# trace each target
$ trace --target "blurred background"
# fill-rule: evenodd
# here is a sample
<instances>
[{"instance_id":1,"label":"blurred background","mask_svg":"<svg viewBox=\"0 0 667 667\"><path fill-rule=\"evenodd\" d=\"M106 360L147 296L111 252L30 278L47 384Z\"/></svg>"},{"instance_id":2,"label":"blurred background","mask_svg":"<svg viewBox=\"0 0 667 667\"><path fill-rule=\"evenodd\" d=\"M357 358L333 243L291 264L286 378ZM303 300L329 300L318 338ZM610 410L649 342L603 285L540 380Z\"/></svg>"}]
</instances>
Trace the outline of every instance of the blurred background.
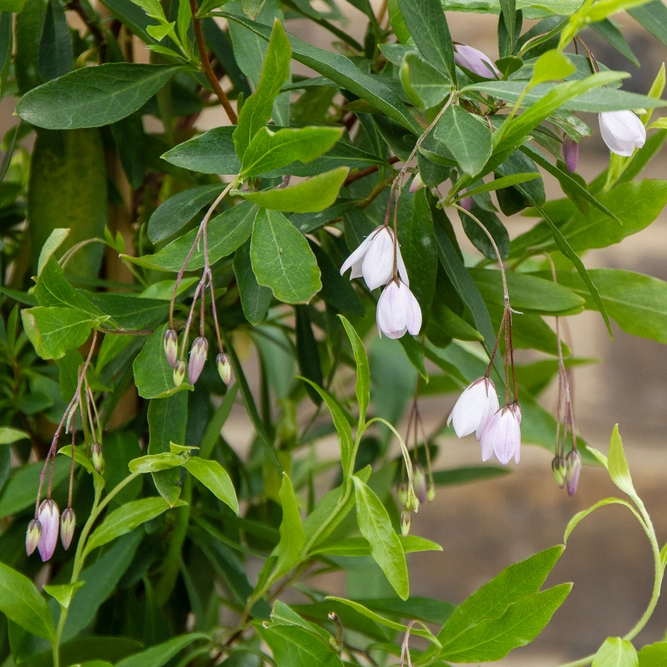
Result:
<instances>
[{"instance_id":1,"label":"blurred background","mask_svg":"<svg viewBox=\"0 0 667 667\"><path fill-rule=\"evenodd\" d=\"M617 492L602 470L585 466L576 497L570 498L554 484L551 472L552 453L541 448L525 446L520 466L510 465L511 473L495 480L440 488L433 503L424 505L413 519L412 532L441 543L444 551L410 556L412 594L431 596L458 603L508 565L562 541L563 531L572 515ZM632 337L617 329L612 343L598 313L586 313L569 318L569 343L577 357L595 357L599 363L575 368L575 408L580 434L593 446L605 451L614 423L619 423L637 490L652 515L661 543L667 542L667 348L654 342ZM531 646L517 650L500 663L503 667L530 665L548 667L595 652L606 636L624 635L640 617L649 601L652 584L652 561L648 543L635 519L622 507L606 507L578 526L548 583L574 581L574 589L549 626ZM667 60L667 48L627 16L616 17L642 66L637 69L590 30L581 35L596 57L612 69L629 71L633 76L623 84L625 89L646 94L662 62ZM667 280L667 216L665 212L652 226L615 247L589 252L584 260L589 269L603 266L636 271ZM495 15L466 15L449 12L448 17L453 40L469 44L497 58ZM441 447L435 469L480 464L479 447L473 436L460 441L448 435L437 440ZM607 166L608 152L599 136L596 117L583 117L595 133L581 143L579 172L589 181ZM222 432L233 447L246 448L252 434L240 406ZM448 401L427 399L420 405L427 430L437 428L454 403L454 395ZM637 640L637 646L662 639L667 629L667 598ZM289 30L308 42L329 48L331 35L307 22L291 21ZM349 3L339 2L349 16L346 29L362 42L366 21ZM375 583L352 578L348 583L351 597L370 597L378 591ZM0 130L3 134L14 124L12 99L0 100ZM222 114L208 109L196 124L202 131L226 122ZM665 148L643 176L667 178ZM526 229L534 220L513 219L508 226L512 238ZM555 412L556 395L547 391L543 406ZM544 178L548 195L558 196L552 177ZM294 71L307 71L297 63ZM340 586L335 576L329 584ZM372 2L379 9L381 0Z\"/></svg>"}]
</instances>

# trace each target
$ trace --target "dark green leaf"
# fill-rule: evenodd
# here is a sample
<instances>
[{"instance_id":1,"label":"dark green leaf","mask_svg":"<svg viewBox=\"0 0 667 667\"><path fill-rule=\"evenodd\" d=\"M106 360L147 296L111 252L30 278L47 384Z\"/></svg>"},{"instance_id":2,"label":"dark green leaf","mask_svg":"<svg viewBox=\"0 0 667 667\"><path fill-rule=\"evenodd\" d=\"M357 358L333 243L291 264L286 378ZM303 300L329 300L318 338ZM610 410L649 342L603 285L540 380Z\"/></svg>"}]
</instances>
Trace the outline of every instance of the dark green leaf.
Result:
<instances>
[{"instance_id":1,"label":"dark green leaf","mask_svg":"<svg viewBox=\"0 0 667 667\"><path fill-rule=\"evenodd\" d=\"M44 359L57 359L63 356L69 350L81 346L89 337L94 321L93 317L72 308L50 307L38 307L20 311L26 334L40 356Z\"/></svg>"},{"instance_id":2,"label":"dark green leaf","mask_svg":"<svg viewBox=\"0 0 667 667\"><path fill-rule=\"evenodd\" d=\"M176 166L198 172L210 174L238 174L241 168L241 163L235 151L232 136L236 128L225 126L215 128L189 140L179 144L162 155L163 159Z\"/></svg>"},{"instance_id":3,"label":"dark green leaf","mask_svg":"<svg viewBox=\"0 0 667 667\"><path fill-rule=\"evenodd\" d=\"M356 395L360 413L359 418L361 423L365 422L365 414L370 402L370 370L367 356L363 343L356 330L345 317L339 316L351 344L356 364Z\"/></svg>"},{"instance_id":4,"label":"dark green leaf","mask_svg":"<svg viewBox=\"0 0 667 667\"><path fill-rule=\"evenodd\" d=\"M405 93L414 104L424 110L438 105L451 91L453 86L448 77L424 60L416 52L409 52L405 56L400 69L400 77Z\"/></svg>"},{"instance_id":5,"label":"dark green leaf","mask_svg":"<svg viewBox=\"0 0 667 667\"><path fill-rule=\"evenodd\" d=\"M136 111L179 71L181 67L119 63L107 63L93 68L83 67L32 90L23 97L17 106L17 115L33 125L50 129L69 129L98 127L116 122Z\"/></svg>"},{"instance_id":6,"label":"dark green leaf","mask_svg":"<svg viewBox=\"0 0 667 667\"><path fill-rule=\"evenodd\" d=\"M256 325L263 321L272 298L272 291L267 287L259 285L253 271L250 256L251 242L249 238L235 253L233 265L239 291L243 312L246 318L252 325Z\"/></svg>"},{"instance_id":7,"label":"dark green leaf","mask_svg":"<svg viewBox=\"0 0 667 667\"><path fill-rule=\"evenodd\" d=\"M197 457L193 457L186 462L184 466L188 471L214 494L219 499L226 504L238 515L238 502L233 484L227 472L217 461L204 459Z\"/></svg>"},{"instance_id":8,"label":"dark green leaf","mask_svg":"<svg viewBox=\"0 0 667 667\"><path fill-rule=\"evenodd\" d=\"M628 13L648 31L665 44L667 44L667 9L661 0L655 0L643 5L629 9Z\"/></svg>"},{"instance_id":9,"label":"dark green leaf","mask_svg":"<svg viewBox=\"0 0 667 667\"><path fill-rule=\"evenodd\" d=\"M126 658L116 663L116 667L162 667L179 654L185 648L197 640L208 640L208 635L197 633L193 633L176 637L156 646L151 647L146 650Z\"/></svg>"},{"instance_id":10,"label":"dark green leaf","mask_svg":"<svg viewBox=\"0 0 667 667\"><path fill-rule=\"evenodd\" d=\"M287 474L283 473L282 482L279 494L282 508L282 520L280 526L280 541L277 547L277 553L278 559L272 576L276 577L281 576L293 568L299 561L301 551L306 542L306 536L303 529L298 504L292 483Z\"/></svg>"}]
</instances>

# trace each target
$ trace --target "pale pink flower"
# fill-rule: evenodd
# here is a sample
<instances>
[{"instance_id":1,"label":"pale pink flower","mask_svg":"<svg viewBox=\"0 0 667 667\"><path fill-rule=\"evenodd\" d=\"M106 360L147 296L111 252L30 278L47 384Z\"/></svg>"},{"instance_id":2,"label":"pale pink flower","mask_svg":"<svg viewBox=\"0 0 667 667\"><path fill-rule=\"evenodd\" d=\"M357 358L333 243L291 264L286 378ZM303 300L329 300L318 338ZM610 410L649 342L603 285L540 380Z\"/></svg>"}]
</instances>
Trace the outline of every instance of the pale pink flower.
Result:
<instances>
[{"instance_id":1,"label":"pale pink flower","mask_svg":"<svg viewBox=\"0 0 667 667\"><path fill-rule=\"evenodd\" d=\"M464 44L458 44L454 43L454 56L456 64L480 76L488 79L501 76L499 70L490 58L481 51L471 46Z\"/></svg>"},{"instance_id":2,"label":"pale pink flower","mask_svg":"<svg viewBox=\"0 0 667 667\"><path fill-rule=\"evenodd\" d=\"M626 157L631 156L636 148L641 148L646 140L646 129L637 115L627 109L619 111L603 112L599 114L599 123L601 136L611 152Z\"/></svg>"},{"instance_id":3,"label":"pale pink flower","mask_svg":"<svg viewBox=\"0 0 667 667\"><path fill-rule=\"evenodd\" d=\"M495 454L500 463L506 465L513 456L517 464L520 460L521 432L520 433L521 411L517 403L504 406L495 412L481 432L480 441L483 462L487 461Z\"/></svg>"},{"instance_id":4,"label":"pale pink flower","mask_svg":"<svg viewBox=\"0 0 667 667\"><path fill-rule=\"evenodd\" d=\"M491 416L498 410L499 403L494 384L489 378L482 377L476 380L463 391L459 397L447 420L447 425L453 422L454 430L459 438L469 435L476 431L478 437Z\"/></svg>"},{"instance_id":5,"label":"pale pink flower","mask_svg":"<svg viewBox=\"0 0 667 667\"><path fill-rule=\"evenodd\" d=\"M392 339L400 338L407 332L413 335L417 335L421 329L422 321L422 314L419 304L407 285L399 279L393 279L383 291L378 301L376 315L377 326L380 336L383 334Z\"/></svg>"},{"instance_id":6,"label":"pale pink flower","mask_svg":"<svg viewBox=\"0 0 667 667\"><path fill-rule=\"evenodd\" d=\"M569 172L572 173L576 171L579 153L579 144L566 135L563 140L563 155L565 164Z\"/></svg>"},{"instance_id":7,"label":"pale pink flower","mask_svg":"<svg viewBox=\"0 0 667 667\"><path fill-rule=\"evenodd\" d=\"M59 530L59 510L56 503L50 499L46 499L41 503L38 513L38 520L41 526L41 533L37 547L43 562L48 561L54 553L57 542Z\"/></svg>"}]
</instances>

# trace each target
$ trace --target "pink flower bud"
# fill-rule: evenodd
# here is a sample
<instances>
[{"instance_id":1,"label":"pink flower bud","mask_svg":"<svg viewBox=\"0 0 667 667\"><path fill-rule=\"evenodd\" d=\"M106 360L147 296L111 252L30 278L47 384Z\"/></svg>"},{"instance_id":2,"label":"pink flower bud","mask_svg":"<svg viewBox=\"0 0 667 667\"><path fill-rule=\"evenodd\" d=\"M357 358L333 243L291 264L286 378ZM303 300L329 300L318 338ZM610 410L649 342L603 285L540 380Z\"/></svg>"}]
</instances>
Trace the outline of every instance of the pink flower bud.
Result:
<instances>
[{"instance_id":1,"label":"pink flower bud","mask_svg":"<svg viewBox=\"0 0 667 667\"><path fill-rule=\"evenodd\" d=\"M223 353L219 353L216 358L216 363L218 372L222 380L225 384L229 385L231 378L232 369L231 364L227 355Z\"/></svg>"},{"instance_id":2,"label":"pink flower bud","mask_svg":"<svg viewBox=\"0 0 667 667\"><path fill-rule=\"evenodd\" d=\"M404 510L401 514L401 532L404 537L408 536L411 526L411 515L409 511Z\"/></svg>"},{"instance_id":3,"label":"pink flower bud","mask_svg":"<svg viewBox=\"0 0 667 667\"><path fill-rule=\"evenodd\" d=\"M478 441L484 427L499 408L499 403L494 384L489 378L479 378L472 383L463 391L448 418L447 425L453 422L453 426L456 434L459 438L467 436L476 431Z\"/></svg>"},{"instance_id":4,"label":"pink flower bud","mask_svg":"<svg viewBox=\"0 0 667 667\"><path fill-rule=\"evenodd\" d=\"M68 549L72 541L76 524L76 517L72 508L68 507L62 514L61 519L60 532L61 542L65 550Z\"/></svg>"},{"instance_id":5,"label":"pink flower bud","mask_svg":"<svg viewBox=\"0 0 667 667\"><path fill-rule=\"evenodd\" d=\"M199 337L194 340L190 353L188 369L189 384L194 385L200 376L207 358L208 343L205 337Z\"/></svg>"},{"instance_id":6,"label":"pink flower bud","mask_svg":"<svg viewBox=\"0 0 667 667\"><path fill-rule=\"evenodd\" d=\"M422 179L420 172L416 173L409 189L410 193L414 193L423 188L425 185Z\"/></svg>"},{"instance_id":7,"label":"pink flower bud","mask_svg":"<svg viewBox=\"0 0 667 667\"><path fill-rule=\"evenodd\" d=\"M163 339L164 350L167 359L170 366L174 367L177 357L178 350L177 335L173 329L168 329L165 333Z\"/></svg>"},{"instance_id":8,"label":"pink flower bud","mask_svg":"<svg viewBox=\"0 0 667 667\"><path fill-rule=\"evenodd\" d=\"M419 500L422 504L426 502L426 477L422 465L418 463L413 465L413 482L416 495Z\"/></svg>"},{"instance_id":9,"label":"pink flower bud","mask_svg":"<svg viewBox=\"0 0 667 667\"><path fill-rule=\"evenodd\" d=\"M459 201L459 205L464 209L469 212L472 210L473 204L473 198L469 196L463 198Z\"/></svg>"},{"instance_id":10,"label":"pink flower bud","mask_svg":"<svg viewBox=\"0 0 667 667\"><path fill-rule=\"evenodd\" d=\"M499 70L487 55L475 48L464 44L454 44L454 56L456 64L465 69L477 75L488 79L501 76Z\"/></svg>"},{"instance_id":11,"label":"pink flower bud","mask_svg":"<svg viewBox=\"0 0 667 667\"><path fill-rule=\"evenodd\" d=\"M99 443L94 443L91 448L91 456L94 468L101 476L104 472L105 464L102 448Z\"/></svg>"},{"instance_id":12,"label":"pink flower bud","mask_svg":"<svg viewBox=\"0 0 667 667\"><path fill-rule=\"evenodd\" d=\"M178 360L174 366L173 375L173 380L176 387L180 386L185 378L186 370L186 366L184 361Z\"/></svg>"},{"instance_id":13,"label":"pink flower bud","mask_svg":"<svg viewBox=\"0 0 667 667\"><path fill-rule=\"evenodd\" d=\"M491 417L482 431L480 439L483 461L488 460L495 454L501 464L506 465L513 456L517 464L520 458L521 434L520 429L521 411L517 403L512 403L501 408Z\"/></svg>"},{"instance_id":14,"label":"pink flower bud","mask_svg":"<svg viewBox=\"0 0 667 667\"><path fill-rule=\"evenodd\" d=\"M641 148L646 140L646 129L637 115L628 110L604 112L599 114L599 125L602 138L612 153L627 157L631 156L636 148Z\"/></svg>"},{"instance_id":15,"label":"pink flower bud","mask_svg":"<svg viewBox=\"0 0 667 667\"><path fill-rule=\"evenodd\" d=\"M566 135L563 140L563 153L564 161L569 172L572 173L576 171L579 153L579 144Z\"/></svg>"},{"instance_id":16,"label":"pink flower bud","mask_svg":"<svg viewBox=\"0 0 667 667\"><path fill-rule=\"evenodd\" d=\"M560 456L556 456L552 461L552 470L554 478L557 484L561 489L564 487L566 479L566 460Z\"/></svg>"},{"instance_id":17,"label":"pink flower bud","mask_svg":"<svg viewBox=\"0 0 667 667\"><path fill-rule=\"evenodd\" d=\"M394 278L383 291L378 301L376 313L376 321L380 337L383 333L389 338L396 339L401 337L407 332L413 335L418 335L422 325L422 314L419 304L407 285L400 280Z\"/></svg>"},{"instance_id":18,"label":"pink flower bud","mask_svg":"<svg viewBox=\"0 0 667 667\"><path fill-rule=\"evenodd\" d=\"M57 543L59 528L59 511L56 503L51 498L43 501L39 508L38 515L38 519L42 529L37 547L43 562L47 561L52 557Z\"/></svg>"},{"instance_id":19,"label":"pink flower bud","mask_svg":"<svg viewBox=\"0 0 667 667\"><path fill-rule=\"evenodd\" d=\"M38 519L34 519L29 522L26 534L26 550L28 557L34 552L38 545L42 531L41 525Z\"/></svg>"},{"instance_id":20,"label":"pink flower bud","mask_svg":"<svg viewBox=\"0 0 667 667\"><path fill-rule=\"evenodd\" d=\"M346 260L340 270L341 275L351 268L350 279L363 277L369 289L372 290L387 284L392 278L394 267L394 237L393 232L388 226L380 226L373 231ZM409 286L409 282L406 269L401 255L400 248L396 245L396 262L399 274L403 282Z\"/></svg>"},{"instance_id":21,"label":"pink flower bud","mask_svg":"<svg viewBox=\"0 0 667 667\"><path fill-rule=\"evenodd\" d=\"M572 496L576 493L578 486L581 469L581 456L577 450L571 450L566 457L566 472L565 479L567 486L568 495Z\"/></svg>"}]
</instances>

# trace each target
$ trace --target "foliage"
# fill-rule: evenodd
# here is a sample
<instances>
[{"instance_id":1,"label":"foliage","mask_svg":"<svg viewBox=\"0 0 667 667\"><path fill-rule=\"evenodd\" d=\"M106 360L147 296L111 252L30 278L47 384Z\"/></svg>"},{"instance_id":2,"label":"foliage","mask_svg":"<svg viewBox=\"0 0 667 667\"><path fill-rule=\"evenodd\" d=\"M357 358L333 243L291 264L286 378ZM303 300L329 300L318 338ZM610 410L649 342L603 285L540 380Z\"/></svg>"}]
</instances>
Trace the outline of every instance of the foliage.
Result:
<instances>
[{"instance_id":1,"label":"foliage","mask_svg":"<svg viewBox=\"0 0 667 667\"><path fill-rule=\"evenodd\" d=\"M572 518L564 537L599 505L622 504L632 511L649 537L655 560L654 592L645 614L625 637L609 637L597 653L572 664L657 666L667 661L664 641L637 650L631 642L654 611L667 561L631 477L617 428L607 459L578 436L569 392L570 370L580 362L560 339L560 320L589 308L631 334L667 343L667 285L656 278L608 268L587 271L581 255L622 241L652 224L667 203L667 181L639 178L667 137L664 118L652 122L652 110L663 107L664 67L645 96L620 89L628 73L611 71L590 54L579 33L590 24L627 59L637 60L610 16L625 10L650 33L667 44L667 10L659 0L531 0L469 3L452 0L388 0L376 16L369 1L254 0L107 0L97 9L86 0L0 0L0 96L17 98L17 122L4 138L0 180L1 269L0 326L0 659L3 665L204 665L255 666L437 664L495 661L535 639L570 592L568 582L542 588L565 546L550 548L504 570L460 604L410 596L409 554L442 547L410 533L410 516L441 486L488 479L507 472L497 466L431 470L444 422L427 437L418 414L419 397L456 393L483 375L498 389L513 436L502 435L489 415L476 416L483 457L519 461L521 440L553 450L556 481L574 494L583 461L602 464L629 499L608 498ZM634 154L611 156L609 167L589 184L561 158L564 141L583 145L592 131L575 112L609 113L640 109ZM498 60L462 51L446 20L450 11L498 13ZM316 576L352 568L383 584L331 597ZM291 35L292 21L304 19L333 35L337 45L325 51ZM241 406L252 430L246 448L224 428L235 406ZM555 378L563 396L554 419L536 399ZM365 18L363 45L349 34L343 14L349 4ZM354 250L353 277L379 277L383 293L339 273ZM507 220L520 212L537 219L530 231L509 234ZM45 542L61 530L49 571L41 571L35 548L45 557ZM194 129L202 113L215 109L222 124L205 132ZM518 347L540 353L535 363L514 366ZM63 520L50 522L40 504L55 500ZM558 182L563 198L546 201L546 179ZM334 435L339 452L325 455L317 443ZM395 428L412 403L406 438ZM463 234L481 255L461 252ZM285 592L299 592L302 603L285 604ZM315 74L296 75L293 61Z\"/></svg>"}]
</instances>

